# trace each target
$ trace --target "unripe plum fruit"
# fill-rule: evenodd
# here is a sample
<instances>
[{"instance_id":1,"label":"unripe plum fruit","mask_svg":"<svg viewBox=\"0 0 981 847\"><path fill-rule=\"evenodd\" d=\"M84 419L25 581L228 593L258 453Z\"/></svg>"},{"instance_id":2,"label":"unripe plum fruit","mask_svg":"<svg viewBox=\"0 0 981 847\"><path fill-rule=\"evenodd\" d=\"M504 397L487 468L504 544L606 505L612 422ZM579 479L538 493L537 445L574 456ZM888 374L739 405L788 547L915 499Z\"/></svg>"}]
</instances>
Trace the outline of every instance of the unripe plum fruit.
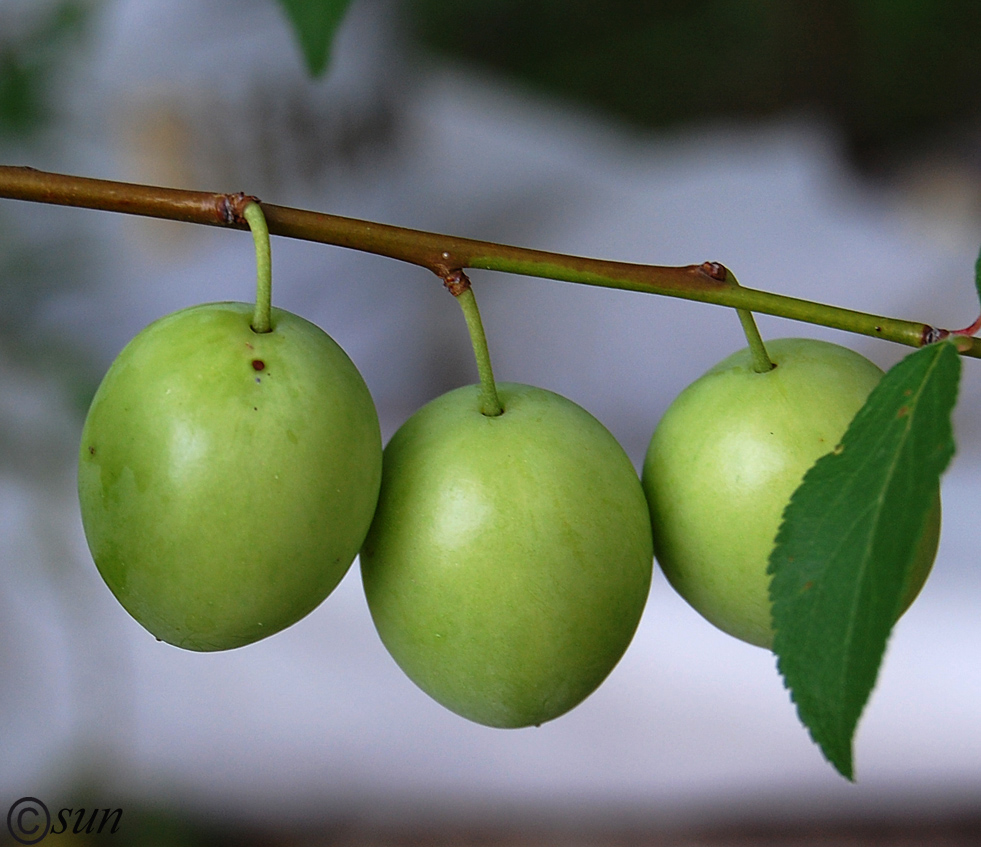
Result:
<instances>
[{"instance_id":1,"label":"unripe plum fruit","mask_svg":"<svg viewBox=\"0 0 981 847\"><path fill-rule=\"evenodd\" d=\"M481 413L479 386L467 386L442 395L418 411L399 429L385 449L381 492L375 517L361 553L363 583L370 611L383 643L405 673L424 691L449 709L476 722L498 728L538 725L565 713L594 691L618 662L634 635L649 592L653 559L649 516L636 470L609 430L582 408L552 391L506 382L498 388L504 413L492 418Z\"/></svg>"},{"instance_id":2,"label":"unripe plum fruit","mask_svg":"<svg viewBox=\"0 0 981 847\"><path fill-rule=\"evenodd\" d=\"M106 583L127 611L158 639L195 651L227 650L269 636L305 616L331 592L349 568L365 536L376 504L381 474L381 438L375 406L359 371L339 346L318 327L287 311L272 309L272 331L257 334L250 326L253 307L243 303L212 303L177 311L148 326L123 349L102 381L87 414L80 447L78 486L84 531L95 562Z\"/></svg>"},{"instance_id":3,"label":"unripe plum fruit","mask_svg":"<svg viewBox=\"0 0 981 847\"><path fill-rule=\"evenodd\" d=\"M656 559L670 583L690 605L721 630L750 643L771 649L773 636L767 567L786 505L806 473L818 458L834 449L883 373L876 365L853 351L832 343L810 339L778 339L765 344L776 368L764 373L755 373L749 348L731 355L685 389L673 402L657 426L645 458L642 480L650 508ZM938 493L906 590L902 612L911 604L929 574L939 540L940 508Z\"/></svg>"}]
</instances>

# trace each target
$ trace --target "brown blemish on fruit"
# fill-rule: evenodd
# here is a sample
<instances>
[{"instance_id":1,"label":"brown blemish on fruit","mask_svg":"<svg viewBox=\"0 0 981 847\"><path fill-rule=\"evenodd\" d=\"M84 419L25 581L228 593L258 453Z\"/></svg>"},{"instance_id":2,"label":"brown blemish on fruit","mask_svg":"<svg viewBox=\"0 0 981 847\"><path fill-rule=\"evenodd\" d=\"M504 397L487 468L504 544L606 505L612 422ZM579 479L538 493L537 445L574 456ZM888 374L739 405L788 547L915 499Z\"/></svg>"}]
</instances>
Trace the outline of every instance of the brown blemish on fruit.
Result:
<instances>
[{"instance_id":1,"label":"brown blemish on fruit","mask_svg":"<svg viewBox=\"0 0 981 847\"><path fill-rule=\"evenodd\" d=\"M254 359L251 363L254 370L259 371L264 370L265 366L265 362L259 359Z\"/></svg>"},{"instance_id":2,"label":"brown blemish on fruit","mask_svg":"<svg viewBox=\"0 0 981 847\"><path fill-rule=\"evenodd\" d=\"M88 448L88 452L92 455L94 456L96 452L96 450L95 446L90 445Z\"/></svg>"},{"instance_id":3,"label":"brown blemish on fruit","mask_svg":"<svg viewBox=\"0 0 981 847\"><path fill-rule=\"evenodd\" d=\"M908 406L903 406L898 410L897 417L899 419L909 416L908 415L910 411Z\"/></svg>"}]
</instances>

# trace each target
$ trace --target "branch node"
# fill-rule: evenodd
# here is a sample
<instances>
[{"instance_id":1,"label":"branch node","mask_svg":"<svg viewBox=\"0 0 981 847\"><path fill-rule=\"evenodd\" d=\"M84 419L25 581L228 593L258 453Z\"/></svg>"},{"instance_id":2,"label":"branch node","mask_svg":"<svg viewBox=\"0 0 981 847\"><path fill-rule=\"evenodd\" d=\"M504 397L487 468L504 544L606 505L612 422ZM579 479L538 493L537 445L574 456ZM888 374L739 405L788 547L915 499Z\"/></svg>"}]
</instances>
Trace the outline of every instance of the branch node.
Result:
<instances>
[{"instance_id":1,"label":"branch node","mask_svg":"<svg viewBox=\"0 0 981 847\"><path fill-rule=\"evenodd\" d=\"M443 283L446 288L454 297L458 297L472 287L469 279L462 269L457 269L442 274Z\"/></svg>"},{"instance_id":2,"label":"branch node","mask_svg":"<svg viewBox=\"0 0 981 847\"><path fill-rule=\"evenodd\" d=\"M244 213L247 204L261 202L258 197L241 192L234 194L219 195L217 199L217 212L219 221L226 225L233 225L248 226Z\"/></svg>"},{"instance_id":3,"label":"branch node","mask_svg":"<svg viewBox=\"0 0 981 847\"><path fill-rule=\"evenodd\" d=\"M724 265L718 262L710 262L706 261L699 266L699 269L710 278L717 281L726 281L728 276L728 270Z\"/></svg>"}]
</instances>

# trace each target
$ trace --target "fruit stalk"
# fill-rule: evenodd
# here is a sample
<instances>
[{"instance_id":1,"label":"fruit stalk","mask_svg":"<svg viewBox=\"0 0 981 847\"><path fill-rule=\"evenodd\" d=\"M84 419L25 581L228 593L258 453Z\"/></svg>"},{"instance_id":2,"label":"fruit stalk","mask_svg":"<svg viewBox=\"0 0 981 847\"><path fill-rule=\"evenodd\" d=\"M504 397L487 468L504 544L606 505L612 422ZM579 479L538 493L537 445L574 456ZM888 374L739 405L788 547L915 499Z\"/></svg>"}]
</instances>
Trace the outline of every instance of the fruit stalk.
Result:
<instances>
[{"instance_id":1,"label":"fruit stalk","mask_svg":"<svg viewBox=\"0 0 981 847\"><path fill-rule=\"evenodd\" d=\"M444 284L460 305L467 325L476 361L481 388L480 408L482 414L489 417L495 417L504 413L496 387L486 336L475 297L468 277L460 270L447 275L444 279Z\"/></svg>"},{"instance_id":2,"label":"fruit stalk","mask_svg":"<svg viewBox=\"0 0 981 847\"><path fill-rule=\"evenodd\" d=\"M775 366L768 354L754 317L751 311L743 308L737 308L736 311L749 346L754 372L762 374L772 370ZM726 271L726 279L731 285L738 288L739 284L734 275Z\"/></svg>"},{"instance_id":3,"label":"fruit stalk","mask_svg":"<svg viewBox=\"0 0 981 847\"><path fill-rule=\"evenodd\" d=\"M252 233L255 249L257 270L256 299L251 328L258 333L271 332L271 288L272 274L270 236L268 226L260 204L250 200L242 211Z\"/></svg>"},{"instance_id":4,"label":"fruit stalk","mask_svg":"<svg viewBox=\"0 0 981 847\"><path fill-rule=\"evenodd\" d=\"M754 318L752 312L744 309L737 309L737 313L749 346L753 362L753 368L756 373L765 373L772 370L775 366L768 354Z\"/></svg>"},{"instance_id":5,"label":"fruit stalk","mask_svg":"<svg viewBox=\"0 0 981 847\"><path fill-rule=\"evenodd\" d=\"M457 268L477 268L700 301L825 326L916 347L950 336L949 331L920 322L885 317L731 284L732 273L717 263L671 267L600 260L484 242L264 203L265 216L272 234L352 248L420 265L443 278ZM241 211L245 195L228 195L155 187L42 172L28 167L0 166L0 197L133 214L214 226L246 228ZM959 337L957 347L962 354L981 359L981 339Z\"/></svg>"}]
</instances>

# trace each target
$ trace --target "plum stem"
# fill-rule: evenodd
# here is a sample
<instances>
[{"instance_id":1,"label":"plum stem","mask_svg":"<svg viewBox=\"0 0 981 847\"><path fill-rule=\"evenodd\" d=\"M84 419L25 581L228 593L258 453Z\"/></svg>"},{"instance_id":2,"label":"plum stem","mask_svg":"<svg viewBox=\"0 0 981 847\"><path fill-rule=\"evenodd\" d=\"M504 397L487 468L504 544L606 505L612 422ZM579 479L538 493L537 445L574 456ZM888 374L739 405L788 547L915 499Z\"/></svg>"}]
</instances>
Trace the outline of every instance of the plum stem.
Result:
<instances>
[{"instance_id":1,"label":"plum stem","mask_svg":"<svg viewBox=\"0 0 981 847\"><path fill-rule=\"evenodd\" d=\"M752 311L742 308L735 308L750 349L753 363L753 368L756 373L765 373L771 371L775 366L769 356L754 317ZM739 289L740 285L734 274L726 269L723 277L726 283L735 288Z\"/></svg>"},{"instance_id":2,"label":"plum stem","mask_svg":"<svg viewBox=\"0 0 981 847\"><path fill-rule=\"evenodd\" d=\"M258 333L271 332L271 295L272 273L270 236L266 219L258 202L248 202L244 208L243 213L252 234L255 247L257 274L256 291L256 299L251 328Z\"/></svg>"},{"instance_id":3,"label":"plum stem","mask_svg":"<svg viewBox=\"0 0 981 847\"><path fill-rule=\"evenodd\" d=\"M776 367L769 356L751 310L736 309L751 352L753 363L753 368L756 373L765 373Z\"/></svg>"},{"instance_id":4,"label":"plum stem","mask_svg":"<svg viewBox=\"0 0 981 847\"><path fill-rule=\"evenodd\" d=\"M486 336L475 297L468 277L460 269L444 276L444 284L461 306L468 329L476 361L481 387L480 409L482 414L489 417L495 417L504 413L497 391Z\"/></svg>"}]
</instances>

